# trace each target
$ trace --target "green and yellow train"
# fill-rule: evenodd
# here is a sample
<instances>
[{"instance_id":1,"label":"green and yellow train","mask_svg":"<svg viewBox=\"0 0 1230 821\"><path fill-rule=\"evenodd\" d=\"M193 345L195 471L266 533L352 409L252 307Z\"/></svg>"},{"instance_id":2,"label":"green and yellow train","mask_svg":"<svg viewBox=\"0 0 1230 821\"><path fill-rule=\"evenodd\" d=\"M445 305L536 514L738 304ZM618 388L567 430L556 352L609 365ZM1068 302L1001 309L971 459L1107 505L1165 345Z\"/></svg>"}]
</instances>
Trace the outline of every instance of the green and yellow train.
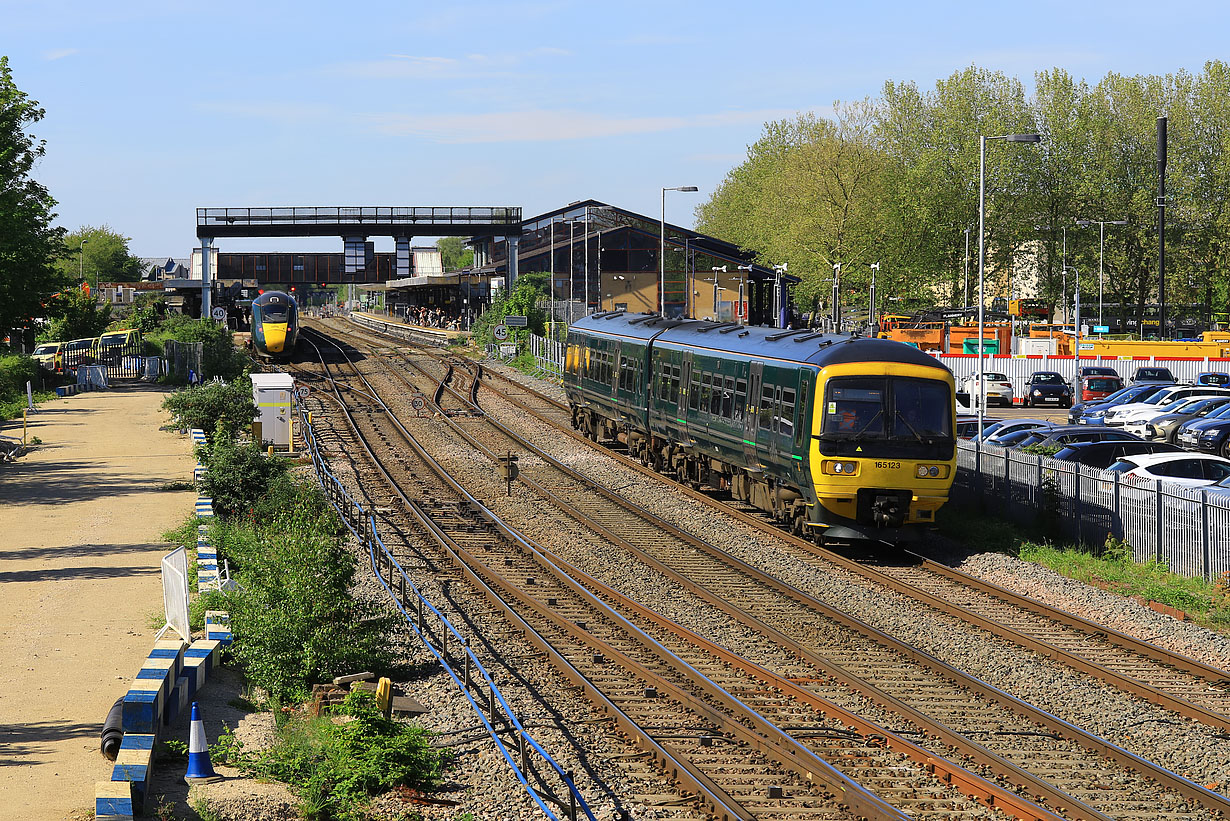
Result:
<instances>
[{"instance_id":1,"label":"green and yellow train","mask_svg":"<svg viewBox=\"0 0 1230 821\"><path fill-rule=\"evenodd\" d=\"M655 314L608 312L585 317L569 328L564 377L574 427L595 441L619 441L641 462L694 487L708 485L764 511L797 534L823 541L879 540L896 544L935 522L936 511L946 502L956 466L954 376L940 361L908 345L887 340L704 321L664 319Z\"/></svg>"}]
</instances>

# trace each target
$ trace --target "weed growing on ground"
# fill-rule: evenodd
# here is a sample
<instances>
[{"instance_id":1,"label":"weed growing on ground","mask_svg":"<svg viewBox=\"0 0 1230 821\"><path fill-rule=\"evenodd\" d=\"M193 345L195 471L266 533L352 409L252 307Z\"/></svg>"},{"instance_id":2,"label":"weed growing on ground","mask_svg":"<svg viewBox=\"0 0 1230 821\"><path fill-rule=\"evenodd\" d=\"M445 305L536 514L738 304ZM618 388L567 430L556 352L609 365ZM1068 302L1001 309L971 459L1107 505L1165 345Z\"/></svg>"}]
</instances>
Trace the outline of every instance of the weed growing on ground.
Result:
<instances>
[{"instance_id":1,"label":"weed growing on ground","mask_svg":"<svg viewBox=\"0 0 1230 821\"><path fill-rule=\"evenodd\" d=\"M295 715L280 733L276 745L249 758L246 766L251 774L289 783L303 802L300 811L306 819L346 821L362 818L368 799L397 787L430 788L437 783L446 763L441 753L432 747L425 729L382 717L372 693L354 690L334 714L318 718Z\"/></svg>"}]
</instances>

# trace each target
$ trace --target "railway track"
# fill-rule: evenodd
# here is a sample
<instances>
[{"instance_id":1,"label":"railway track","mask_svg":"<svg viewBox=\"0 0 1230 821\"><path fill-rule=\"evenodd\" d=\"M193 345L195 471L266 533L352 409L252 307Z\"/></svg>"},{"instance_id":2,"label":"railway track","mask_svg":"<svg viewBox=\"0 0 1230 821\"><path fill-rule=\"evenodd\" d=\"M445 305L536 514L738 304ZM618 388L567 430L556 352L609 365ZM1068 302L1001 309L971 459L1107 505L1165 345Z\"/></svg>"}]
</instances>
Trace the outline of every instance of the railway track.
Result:
<instances>
[{"instance_id":1,"label":"railway track","mask_svg":"<svg viewBox=\"0 0 1230 821\"><path fill-rule=\"evenodd\" d=\"M856 561L785 532L756 510L676 482L676 490L787 542L805 560L835 565L940 612L978 626L1004 640L1057 661L1143 699L1224 732L1230 732L1230 673L996 586L921 556L912 555L913 565L872 564ZM567 405L492 370L483 370L479 381L522 410L577 440L596 444L571 429ZM633 469L658 478L665 478L615 449L602 448Z\"/></svg>"},{"instance_id":2,"label":"railway track","mask_svg":"<svg viewBox=\"0 0 1230 821\"><path fill-rule=\"evenodd\" d=\"M1176 807L1181 815L1202 801L1220 813L1224 799L1023 704L1015 704L1015 717L996 705L1012 698L918 653L725 555L659 521L646 530L645 512L625 507L616 517L613 494L596 487L563 484L537 476L552 460L523 440L518 447L534 451L538 459L523 463L540 493L562 507L581 507L574 516L605 538L681 584L688 594L701 596L707 605L723 610L811 665L795 675L824 696L840 701L852 689L895 716L899 724L903 712L913 732L922 732L975 760L998 778L1085 817L1158 817L1159 807ZM1098 782L1117 783L1122 790L1101 791L1095 796L1083 787L1094 772L1103 772ZM814 633L817 616L826 620L827 639L810 643L789 638ZM977 745L968 739L987 735L991 726L999 744ZM1062 762L1073 768L1067 783L1053 775ZM474 438L472 444L494 454L495 441L485 433L486 445ZM952 698L954 688L979 695L966 702ZM465 425L468 430L482 427L472 407ZM830 679L841 681L826 694L818 683ZM870 633L880 646L869 650L865 637ZM700 577L710 583L705 589L689 581ZM1046 777L1060 785L1060 793L1043 782ZM1032 767L1044 775L1031 777L1026 771ZM1088 798L1092 806L1082 804L1076 796ZM460 391L453 400L466 404ZM910 676L900 674L913 665Z\"/></svg>"}]
</instances>

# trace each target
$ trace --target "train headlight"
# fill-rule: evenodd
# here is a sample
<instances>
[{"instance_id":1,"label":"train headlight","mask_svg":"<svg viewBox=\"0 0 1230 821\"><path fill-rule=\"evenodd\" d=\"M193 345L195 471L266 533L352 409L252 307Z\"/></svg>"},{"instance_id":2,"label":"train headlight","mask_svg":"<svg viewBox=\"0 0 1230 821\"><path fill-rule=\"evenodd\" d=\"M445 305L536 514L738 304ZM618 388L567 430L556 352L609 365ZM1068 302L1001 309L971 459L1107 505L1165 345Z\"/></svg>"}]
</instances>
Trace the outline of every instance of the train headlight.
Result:
<instances>
[{"instance_id":1,"label":"train headlight","mask_svg":"<svg viewBox=\"0 0 1230 821\"><path fill-rule=\"evenodd\" d=\"M825 461L823 464L823 472L830 475L853 476L858 473L858 463L854 461Z\"/></svg>"},{"instance_id":2,"label":"train headlight","mask_svg":"<svg viewBox=\"0 0 1230 821\"><path fill-rule=\"evenodd\" d=\"M937 478L946 477L947 469L943 466L921 464L917 466L916 472L917 478Z\"/></svg>"}]
</instances>

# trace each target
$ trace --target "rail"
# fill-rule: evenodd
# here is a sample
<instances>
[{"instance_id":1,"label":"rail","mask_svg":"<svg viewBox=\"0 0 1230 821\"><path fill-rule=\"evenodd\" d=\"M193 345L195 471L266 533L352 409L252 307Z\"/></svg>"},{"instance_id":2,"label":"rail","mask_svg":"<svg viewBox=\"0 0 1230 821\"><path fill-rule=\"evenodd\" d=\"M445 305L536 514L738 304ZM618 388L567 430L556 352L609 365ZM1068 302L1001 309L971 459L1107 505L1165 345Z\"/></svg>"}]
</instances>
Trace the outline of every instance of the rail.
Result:
<instances>
[{"instance_id":1,"label":"rail","mask_svg":"<svg viewBox=\"0 0 1230 821\"><path fill-rule=\"evenodd\" d=\"M316 439L315 429L308 414L300 407L302 428L317 478L330 502L348 528L367 550L371 567L412 630L465 697L526 792L550 820L559 821L559 817L544 803L541 795L530 783L529 753L537 755L560 777L569 794L566 818L576 821L579 810L591 821L596 819L576 787L571 772L565 770L539 745L522 725L500 691L494 678L470 649L468 641L442 612L433 605L406 573L380 538L375 517L350 495L343 485L328 469ZM518 763L495 727L497 723L505 723L515 734ZM477 682L479 693L485 690L487 704L481 707L471 689ZM423 525L434 531L434 526L424 514L412 508L412 514L420 518ZM449 635L462 651L460 659L449 648ZM429 625L429 621L439 623L438 630ZM460 661L460 671L453 665Z\"/></svg>"}]
</instances>

